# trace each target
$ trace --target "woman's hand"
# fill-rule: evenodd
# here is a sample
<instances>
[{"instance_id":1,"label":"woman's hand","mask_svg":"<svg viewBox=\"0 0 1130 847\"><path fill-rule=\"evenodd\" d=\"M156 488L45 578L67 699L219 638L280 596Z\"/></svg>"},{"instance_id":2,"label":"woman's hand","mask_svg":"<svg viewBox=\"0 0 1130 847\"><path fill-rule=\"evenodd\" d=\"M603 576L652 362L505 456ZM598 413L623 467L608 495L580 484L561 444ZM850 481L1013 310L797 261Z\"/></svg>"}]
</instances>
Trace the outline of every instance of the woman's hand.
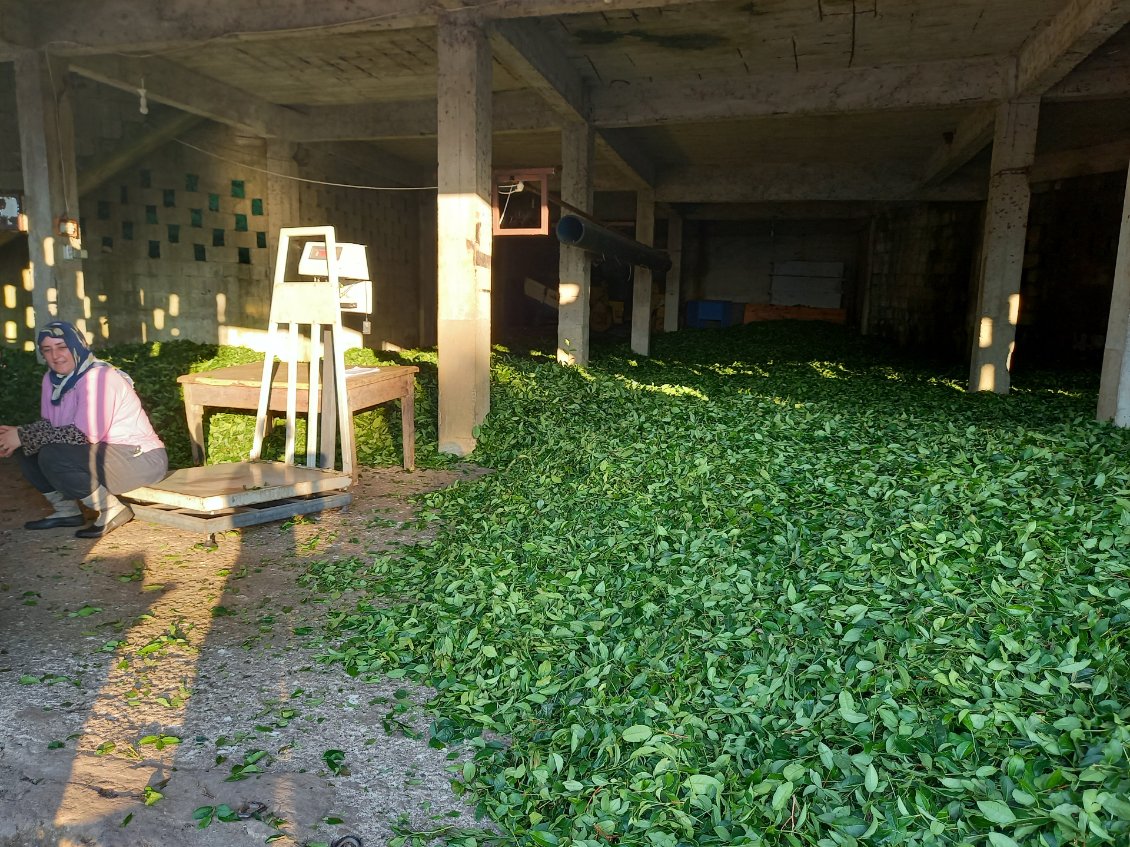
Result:
<instances>
[{"instance_id":1,"label":"woman's hand","mask_svg":"<svg viewBox=\"0 0 1130 847\"><path fill-rule=\"evenodd\" d=\"M17 426L0 426L0 457L10 457L15 451L21 447L21 442Z\"/></svg>"}]
</instances>

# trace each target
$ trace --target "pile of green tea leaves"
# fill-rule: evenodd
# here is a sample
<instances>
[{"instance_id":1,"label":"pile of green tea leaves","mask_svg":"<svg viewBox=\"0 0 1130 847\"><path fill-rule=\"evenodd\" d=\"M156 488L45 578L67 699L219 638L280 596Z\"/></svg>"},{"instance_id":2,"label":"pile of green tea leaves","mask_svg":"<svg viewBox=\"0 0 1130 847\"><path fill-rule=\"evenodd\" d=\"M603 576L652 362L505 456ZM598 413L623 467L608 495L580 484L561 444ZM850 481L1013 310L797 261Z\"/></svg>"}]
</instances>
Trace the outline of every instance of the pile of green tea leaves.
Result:
<instances>
[{"instance_id":1,"label":"pile of green tea leaves","mask_svg":"<svg viewBox=\"0 0 1130 847\"><path fill-rule=\"evenodd\" d=\"M128 373L155 428L167 447L172 468L192 465L182 394L177 376L263 360L263 355L248 348L199 344L187 340L111 346L97 350L95 355ZM436 451L436 355L434 351L397 354L356 348L345 352L346 366L412 365L419 368L415 406L417 437L417 464L423 468L450 464L450 460ZM34 352L0 348L0 408L4 408L3 423L22 424L38 419L41 381L46 367L37 361ZM353 415L359 464L369 465L396 465L401 463L399 404L387 404ZM208 409L205 420L206 452L209 463L245 461L253 443L255 414ZM275 426L264 446L263 458L280 460L285 450L285 417L275 418ZM299 444L305 433L303 421L296 426Z\"/></svg>"},{"instance_id":2,"label":"pile of green tea leaves","mask_svg":"<svg viewBox=\"0 0 1130 847\"><path fill-rule=\"evenodd\" d=\"M324 657L352 674L409 678L435 687L433 741L469 750L455 783L505 835L448 833L457 844L677 845L1125 845L1130 843L1130 667L1130 432L1094 422L1095 382L1062 375L1033 375L1008 397L965 394L960 376L913 364L836 328L785 324L656 337L651 358L605 350L586 368L561 368L551 355L495 353L491 410L473 458L495 470L483 479L426 496L424 517L439 528L434 541L349 567L363 599L351 615L334 614L335 647ZM342 562L314 564L309 580L326 591L342 588Z\"/></svg>"}]
</instances>

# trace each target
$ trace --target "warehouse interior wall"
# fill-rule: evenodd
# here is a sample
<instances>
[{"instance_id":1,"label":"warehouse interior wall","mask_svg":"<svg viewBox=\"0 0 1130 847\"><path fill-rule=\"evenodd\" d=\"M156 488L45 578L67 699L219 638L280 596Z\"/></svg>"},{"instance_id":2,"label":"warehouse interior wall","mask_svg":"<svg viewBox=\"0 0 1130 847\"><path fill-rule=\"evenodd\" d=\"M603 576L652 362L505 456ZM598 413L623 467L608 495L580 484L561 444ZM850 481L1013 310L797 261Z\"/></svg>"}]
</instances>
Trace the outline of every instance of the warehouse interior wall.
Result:
<instances>
[{"instance_id":1,"label":"warehouse interior wall","mask_svg":"<svg viewBox=\"0 0 1130 847\"><path fill-rule=\"evenodd\" d=\"M296 173L305 181L280 181L289 196L271 198L268 186L267 142L206 121L112 176L82 197L79 208L85 258L83 287L88 323L97 343L126 343L177 339L261 346L268 321L274 257L269 247L280 226L334 225L338 240L365 244L374 288L372 332L360 337L362 316L347 315L346 320L364 346L398 349L420 344L420 276L421 204L435 205L434 192L388 192L319 184L325 182L372 185L348 144L327 144L298 149ZM79 174L121 146L131 144L170 109L154 104L142 115L136 97L74 77L76 146ZM34 335L25 318L31 299L26 280L27 249L25 237L10 234L0 245L0 285L5 343L24 346ZM1 190L21 190L16 107L11 97L0 102ZM277 214L271 203L286 210L286 216ZM12 86L0 86L6 96Z\"/></svg>"}]
</instances>

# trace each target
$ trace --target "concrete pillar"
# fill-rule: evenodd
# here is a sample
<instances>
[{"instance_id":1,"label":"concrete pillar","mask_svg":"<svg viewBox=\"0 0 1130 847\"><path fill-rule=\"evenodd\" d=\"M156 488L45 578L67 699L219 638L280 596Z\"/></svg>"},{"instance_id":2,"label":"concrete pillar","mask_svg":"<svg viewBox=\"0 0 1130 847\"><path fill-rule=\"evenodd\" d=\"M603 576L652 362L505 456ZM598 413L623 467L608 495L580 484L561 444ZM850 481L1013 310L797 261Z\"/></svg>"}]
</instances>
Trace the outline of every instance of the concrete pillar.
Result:
<instances>
[{"instance_id":1,"label":"concrete pillar","mask_svg":"<svg viewBox=\"0 0 1130 847\"><path fill-rule=\"evenodd\" d=\"M484 420L489 410L490 364L490 318L492 227L490 195L491 183L491 53L488 40L481 27L461 15L441 17L438 27L438 142L437 261L438 283L437 324L439 400L438 450L461 456L471 452L475 445L474 428Z\"/></svg>"},{"instance_id":2,"label":"concrete pillar","mask_svg":"<svg viewBox=\"0 0 1130 847\"><path fill-rule=\"evenodd\" d=\"M589 339L591 265L587 252L582 248L561 243L559 263L558 361L564 364L586 365L589 360ZM566 124L562 131L561 200L585 213L591 213L593 196L591 167L594 153L594 133L590 125L575 122Z\"/></svg>"},{"instance_id":3,"label":"concrete pillar","mask_svg":"<svg viewBox=\"0 0 1130 847\"><path fill-rule=\"evenodd\" d=\"M32 288L32 313L26 317L29 331L55 318L71 321L84 331L91 316L90 302L85 293L80 241L59 235L60 218L79 221L79 198L76 171L73 117L65 63L38 52L29 51L18 56L14 63L23 184L23 202L29 229L29 277Z\"/></svg>"},{"instance_id":4,"label":"concrete pillar","mask_svg":"<svg viewBox=\"0 0 1130 847\"><path fill-rule=\"evenodd\" d=\"M437 345L437 214L436 201L429 195L419 203L419 236L418 267L419 289L419 342L421 347L432 347Z\"/></svg>"},{"instance_id":5,"label":"concrete pillar","mask_svg":"<svg viewBox=\"0 0 1130 847\"><path fill-rule=\"evenodd\" d=\"M874 256L877 226L877 217L874 213L869 220L865 249L860 277L860 303L859 310L860 332L864 336L869 335L871 330L872 284L872 279L874 271Z\"/></svg>"},{"instance_id":6,"label":"concrete pillar","mask_svg":"<svg viewBox=\"0 0 1130 847\"><path fill-rule=\"evenodd\" d=\"M1010 368L1020 304L1020 291L1030 198L1027 172L1033 161L1039 114L1039 99L1011 101L998 106L991 164L991 173L984 228L969 384L970 391L991 391L1005 395L1010 389Z\"/></svg>"},{"instance_id":7,"label":"concrete pillar","mask_svg":"<svg viewBox=\"0 0 1130 847\"><path fill-rule=\"evenodd\" d=\"M1097 418L1101 421L1112 421L1119 427L1130 427L1130 168L1128 170L1127 182L1117 255L1114 282L1108 324L1098 403Z\"/></svg>"},{"instance_id":8,"label":"concrete pillar","mask_svg":"<svg viewBox=\"0 0 1130 847\"><path fill-rule=\"evenodd\" d=\"M636 265L633 269L633 295L631 329L631 350L640 355L649 356L652 283L652 270ZM651 247L654 243L655 214L654 205L654 192L650 190L642 190L637 193L635 240Z\"/></svg>"},{"instance_id":9,"label":"concrete pillar","mask_svg":"<svg viewBox=\"0 0 1130 847\"><path fill-rule=\"evenodd\" d=\"M679 325L679 316L681 301L681 275L683 219L673 212L668 220L668 234L667 241L668 251L671 261L671 267L666 274L665 285L664 318L664 333L677 332Z\"/></svg>"}]
</instances>

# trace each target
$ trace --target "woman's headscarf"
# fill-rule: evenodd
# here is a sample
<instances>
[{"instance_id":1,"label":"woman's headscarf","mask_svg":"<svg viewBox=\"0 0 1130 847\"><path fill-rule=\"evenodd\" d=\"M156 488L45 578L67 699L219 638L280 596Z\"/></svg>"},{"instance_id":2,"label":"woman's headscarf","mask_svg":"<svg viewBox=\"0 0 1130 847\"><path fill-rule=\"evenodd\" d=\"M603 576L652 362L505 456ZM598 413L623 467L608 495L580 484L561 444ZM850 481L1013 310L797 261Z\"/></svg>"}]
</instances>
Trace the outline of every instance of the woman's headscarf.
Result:
<instances>
[{"instance_id":1,"label":"woman's headscarf","mask_svg":"<svg viewBox=\"0 0 1130 847\"><path fill-rule=\"evenodd\" d=\"M60 321L52 321L39 331L37 338L37 357L45 364L45 360L39 352L39 348L45 338L62 339L75 358L76 366L70 374L61 375L49 370L49 376L53 389L51 399L52 405L58 405L66 392L76 385L92 367L104 364L94 356L81 333L71 323Z\"/></svg>"}]
</instances>

